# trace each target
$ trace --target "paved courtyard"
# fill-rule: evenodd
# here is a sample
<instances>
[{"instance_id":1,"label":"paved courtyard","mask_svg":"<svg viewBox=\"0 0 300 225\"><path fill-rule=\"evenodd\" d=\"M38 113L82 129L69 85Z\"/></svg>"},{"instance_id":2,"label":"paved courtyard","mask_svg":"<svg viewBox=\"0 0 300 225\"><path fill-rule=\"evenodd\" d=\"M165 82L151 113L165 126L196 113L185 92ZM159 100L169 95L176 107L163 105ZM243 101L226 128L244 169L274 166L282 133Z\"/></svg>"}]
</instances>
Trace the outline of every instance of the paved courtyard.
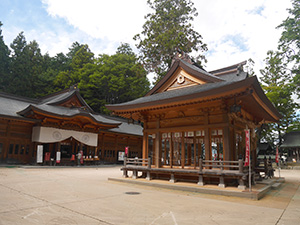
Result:
<instances>
[{"instance_id":1,"label":"paved courtyard","mask_svg":"<svg viewBox=\"0 0 300 225\"><path fill-rule=\"evenodd\" d=\"M160 224L164 225L211 224L300 224L300 170L282 170L281 175L285 177L286 181L279 189L270 191L264 198L258 201L233 197L229 197L162 189L108 181L108 177L122 177L118 166L103 166L95 168L84 168L80 167L58 168L16 167L12 168L0 167L0 225L19 224L45 224L49 225L58 224L80 224L84 225L95 224Z\"/></svg>"}]
</instances>

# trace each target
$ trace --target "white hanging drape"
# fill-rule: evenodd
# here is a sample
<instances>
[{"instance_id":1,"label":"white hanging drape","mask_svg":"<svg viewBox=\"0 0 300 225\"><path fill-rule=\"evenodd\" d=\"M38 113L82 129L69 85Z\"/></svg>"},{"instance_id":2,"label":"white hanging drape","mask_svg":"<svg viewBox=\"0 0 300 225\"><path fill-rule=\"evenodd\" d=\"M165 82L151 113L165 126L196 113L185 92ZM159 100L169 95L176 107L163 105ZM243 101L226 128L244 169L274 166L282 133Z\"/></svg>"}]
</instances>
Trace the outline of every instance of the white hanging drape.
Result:
<instances>
[{"instance_id":1,"label":"white hanging drape","mask_svg":"<svg viewBox=\"0 0 300 225\"><path fill-rule=\"evenodd\" d=\"M98 134L86 132L75 131L71 130L67 130L55 128L45 127L33 127L32 140L33 142L46 143L53 143L62 141L72 137L78 141L87 145L97 147L98 138Z\"/></svg>"}]
</instances>

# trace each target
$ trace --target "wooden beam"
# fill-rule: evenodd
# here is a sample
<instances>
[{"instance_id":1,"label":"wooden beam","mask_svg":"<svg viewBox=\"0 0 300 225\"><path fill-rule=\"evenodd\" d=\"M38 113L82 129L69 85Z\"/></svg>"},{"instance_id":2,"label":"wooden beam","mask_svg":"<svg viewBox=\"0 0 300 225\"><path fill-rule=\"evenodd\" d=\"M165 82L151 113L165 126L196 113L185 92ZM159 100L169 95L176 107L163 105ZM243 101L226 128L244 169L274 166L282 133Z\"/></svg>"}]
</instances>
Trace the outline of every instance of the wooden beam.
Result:
<instances>
[{"instance_id":1,"label":"wooden beam","mask_svg":"<svg viewBox=\"0 0 300 225\"><path fill-rule=\"evenodd\" d=\"M159 131L162 132L175 132L188 131L192 131L203 130L206 128L220 128L225 127L230 125L227 123L219 123L217 124L210 124L202 125L184 126L176 127L158 128L153 128L145 129L145 132L150 133L155 133Z\"/></svg>"}]
</instances>

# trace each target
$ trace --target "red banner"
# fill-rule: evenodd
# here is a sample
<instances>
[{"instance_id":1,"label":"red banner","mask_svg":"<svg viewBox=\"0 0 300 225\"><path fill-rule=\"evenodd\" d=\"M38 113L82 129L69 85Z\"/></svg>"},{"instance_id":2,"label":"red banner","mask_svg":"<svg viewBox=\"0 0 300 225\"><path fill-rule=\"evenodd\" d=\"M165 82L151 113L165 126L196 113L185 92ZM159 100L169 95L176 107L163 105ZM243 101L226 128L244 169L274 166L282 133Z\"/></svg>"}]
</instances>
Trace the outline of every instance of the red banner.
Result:
<instances>
[{"instance_id":1,"label":"red banner","mask_svg":"<svg viewBox=\"0 0 300 225\"><path fill-rule=\"evenodd\" d=\"M275 160L277 164L279 161L279 155L278 151L278 147L277 145L276 151L276 155Z\"/></svg>"},{"instance_id":2,"label":"red banner","mask_svg":"<svg viewBox=\"0 0 300 225\"><path fill-rule=\"evenodd\" d=\"M125 155L127 158L128 154L129 147L125 147Z\"/></svg>"},{"instance_id":3,"label":"red banner","mask_svg":"<svg viewBox=\"0 0 300 225\"><path fill-rule=\"evenodd\" d=\"M250 131L251 130L247 129L245 131L246 150L245 155L245 162L244 166L249 166L250 162Z\"/></svg>"}]
</instances>

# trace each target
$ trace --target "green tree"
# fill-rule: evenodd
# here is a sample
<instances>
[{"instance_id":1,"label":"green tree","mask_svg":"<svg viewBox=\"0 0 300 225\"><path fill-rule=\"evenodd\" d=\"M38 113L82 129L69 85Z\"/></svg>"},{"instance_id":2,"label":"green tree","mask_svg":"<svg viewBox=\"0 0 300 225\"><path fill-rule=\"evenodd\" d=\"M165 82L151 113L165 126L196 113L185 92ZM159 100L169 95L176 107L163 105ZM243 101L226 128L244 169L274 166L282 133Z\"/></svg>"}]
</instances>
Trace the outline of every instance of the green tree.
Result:
<instances>
[{"instance_id":1,"label":"green tree","mask_svg":"<svg viewBox=\"0 0 300 225\"><path fill-rule=\"evenodd\" d=\"M10 78L10 82L7 88L7 92L23 96L32 97L33 97L32 91L35 90L32 88L32 84L30 81L30 74L31 70L30 65L30 60L29 49L27 48L27 44L26 39L23 32L22 32L18 34L18 35L13 41L10 46L12 50L11 61L12 59Z\"/></svg>"},{"instance_id":2,"label":"green tree","mask_svg":"<svg viewBox=\"0 0 300 225\"><path fill-rule=\"evenodd\" d=\"M295 88L298 93L298 97L300 97L300 40L300 0L292 0L292 8L288 9L289 15L278 27L283 30L279 42L279 50L282 54L282 58L284 56L289 64L288 66L291 70L293 75L293 81L295 84Z\"/></svg>"},{"instance_id":3,"label":"green tree","mask_svg":"<svg viewBox=\"0 0 300 225\"><path fill-rule=\"evenodd\" d=\"M99 55L94 64L90 63L85 64L81 71L79 87L88 104L96 111L104 113L108 113L105 104L114 104L132 100L142 96L149 91L149 82L146 76L146 72L140 63L138 63L138 59L128 44L122 44L114 55L110 56L105 54Z\"/></svg>"},{"instance_id":4,"label":"green tree","mask_svg":"<svg viewBox=\"0 0 300 225\"><path fill-rule=\"evenodd\" d=\"M8 79L10 67L10 59L9 54L10 56L10 51L8 47L5 43L3 39L1 26L3 25L0 20L0 89L1 91L5 91L8 84Z\"/></svg>"},{"instance_id":5,"label":"green tree","mask_svg":"<svg viewBox=\"0 0 300 225\"><path fill-rule=\"evenodd\" d=\"M202 41L202 36L194 30L191 23L197 15L196 9L192 1L188 0L148 0L147 3L154 12L144 16L147 20L143 26L143 30L141 33L134 36L134 40L140 41L137 45L141 55L141 59L147 71L156 73L156 82L160 80L163 77L170 66L173 58L178 48L187 53L191 53L192 51L199 52L203 52L207 51L207 46ZM204 55L200 54L193 59L199 64L202 62L206 62Z\"/></svg>"},{"instance_id":6,"label":"green tree","mask_svg":"<svg viewBox=\"0 0 300 225\"><path fill-rule=\"evenodd\" d=\"M282 136L288 131L293 130L295 125L299 122L296 112L299 106L293 99L293 94L295 89L292 80L292 74L287 68L288 63L285 59L280 52L269 51L268 56L265 60L266 64L265 68L260 71L262 75L261 80L264 84L262 86L267 96L280 113L282 117L278 123L272 123L265 127L264 131L262 133L264 137L268 142L273 143L279 142L280 145L282 141Z\"/></svg>"},{"instance_id":7,"label":"green tree","mask_svg":"<svg viewBox=\"0 0 300 225\"><path fill-rule=\"evenodd\" d=\"M79 83L83 67L85 66L85 64L93 63L94 58L94 54L89 49L88 45L82 45L78 51L76 52L72 58L71 62L69 65L70 69L68 70L59 72L54 82L54 83L57 87L62 88L62 89L67 88L74 84Z\"/></svg>"}]
</instances>

